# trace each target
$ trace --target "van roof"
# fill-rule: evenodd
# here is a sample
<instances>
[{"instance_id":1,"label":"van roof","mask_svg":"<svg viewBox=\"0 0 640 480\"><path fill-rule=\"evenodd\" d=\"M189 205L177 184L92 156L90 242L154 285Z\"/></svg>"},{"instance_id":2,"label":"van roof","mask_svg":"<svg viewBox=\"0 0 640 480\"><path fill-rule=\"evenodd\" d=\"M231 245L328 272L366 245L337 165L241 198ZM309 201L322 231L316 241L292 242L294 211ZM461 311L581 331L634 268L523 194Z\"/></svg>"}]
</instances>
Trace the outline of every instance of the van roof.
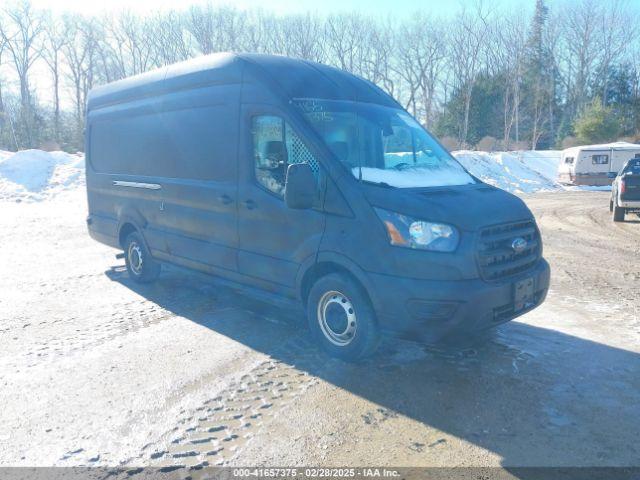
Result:
<instances>
[{"instance_id":1,"label":"van roof","mask_svg":"<svg viewBox=\"0 0 640 480\"><path fill-rule=\"evenodd\" d=\"M91 90L88 100L88 110L145 97L160 95L169 92L201 85L240 83L249 78L266 84L288 99L299 98L315 98L359 101L399 107L398 103L372 82L342 70L314 62L277 55L233 53L217 53L196 58L99 86Z\"/></svg>"},{"instance_id":2,"label":"van roof","mask_svg":"<svg viewBox=\"0 0 640 480\"><path fill-rule=\"evenodd\" d=\"M611 142L613 143L590 145L578 146L569 148L564 150L563 152L566 156L566 154L576 153L579 151L587 151L618 150L640 150L640 144L634 144L627 142Z\"/></svg>"}]
</instances>

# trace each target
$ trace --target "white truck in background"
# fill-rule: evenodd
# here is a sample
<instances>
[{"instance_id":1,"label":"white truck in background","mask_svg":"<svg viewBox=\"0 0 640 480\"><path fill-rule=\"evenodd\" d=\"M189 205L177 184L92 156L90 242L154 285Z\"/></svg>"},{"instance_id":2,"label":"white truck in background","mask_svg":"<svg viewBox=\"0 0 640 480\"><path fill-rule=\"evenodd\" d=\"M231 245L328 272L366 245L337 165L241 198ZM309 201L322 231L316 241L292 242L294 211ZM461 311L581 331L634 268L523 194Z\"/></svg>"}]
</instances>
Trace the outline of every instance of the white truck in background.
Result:
<instances>
[{"instance_id":1,"label":"white truck in background","mask_svg":"<svg viewBox=\"0 0 640 480\"><path fill-rule=\"evenodd\" d=\"M614 222L620 222L624 221L626 213L640 213L640 158L635 158L628 161L618 174L613 182L610 203L610 210L612 213Z\"/></svg>"}]
</instances>

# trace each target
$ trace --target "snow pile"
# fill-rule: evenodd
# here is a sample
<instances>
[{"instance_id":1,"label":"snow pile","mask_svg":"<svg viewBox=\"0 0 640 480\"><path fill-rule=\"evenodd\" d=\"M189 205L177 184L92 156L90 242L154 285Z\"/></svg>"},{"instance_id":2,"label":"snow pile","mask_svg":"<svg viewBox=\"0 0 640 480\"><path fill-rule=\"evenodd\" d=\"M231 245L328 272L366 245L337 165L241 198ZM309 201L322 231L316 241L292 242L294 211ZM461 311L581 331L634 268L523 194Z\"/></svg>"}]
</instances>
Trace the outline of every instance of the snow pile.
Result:
<instances>
[{"instance_id":1,"label":"snow pile","mask_svg":"<svg viewBox=\"0 0 640 480\"><path fill-rule=\"evenodd\" d=\"M27 200L38 201L46 199L68 190L74 190L84 185L84 156L80 154L70 154L63 152L46 152L39 150L24 150L14 153L0 150L0 200Z\"/></svg>"},{"instance_id":2,"label":"snow pile","mask_svg":"<svg viewBox=\"0 0 640 480\"><path fill-rule=\"evenodd\" d=\"M497 152L457 151L452 153L472 174L489 184L513 193L531 193L539 191L547 191L558 190L563 188L557 181L557 173L561 155L561 151L539 151Z\"/></svg>"}]
</instances>

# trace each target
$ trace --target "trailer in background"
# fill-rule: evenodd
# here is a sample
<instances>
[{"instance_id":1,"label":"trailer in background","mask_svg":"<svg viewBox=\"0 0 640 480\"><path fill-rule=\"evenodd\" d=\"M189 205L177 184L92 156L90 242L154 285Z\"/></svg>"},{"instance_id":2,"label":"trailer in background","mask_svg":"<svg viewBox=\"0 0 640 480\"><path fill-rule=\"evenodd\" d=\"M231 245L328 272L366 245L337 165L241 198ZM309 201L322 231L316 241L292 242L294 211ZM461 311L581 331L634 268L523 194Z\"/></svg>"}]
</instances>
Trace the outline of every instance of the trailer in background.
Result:
<instances>
[{"instance_id":1,"label":"trailer in background","mask_svg":"<svg viewBox=\"0 0 640 480\"><path fill-rule=\"evenodd\" d=\"M601 186L610 185L620 169L632 158L640 158L640 145L623 142L615 142L607 144L581 146L565 149L562 153L561 160L558 170L558 179L560 183L572 185L584 185Z\"/></svg>"}]
</instances>

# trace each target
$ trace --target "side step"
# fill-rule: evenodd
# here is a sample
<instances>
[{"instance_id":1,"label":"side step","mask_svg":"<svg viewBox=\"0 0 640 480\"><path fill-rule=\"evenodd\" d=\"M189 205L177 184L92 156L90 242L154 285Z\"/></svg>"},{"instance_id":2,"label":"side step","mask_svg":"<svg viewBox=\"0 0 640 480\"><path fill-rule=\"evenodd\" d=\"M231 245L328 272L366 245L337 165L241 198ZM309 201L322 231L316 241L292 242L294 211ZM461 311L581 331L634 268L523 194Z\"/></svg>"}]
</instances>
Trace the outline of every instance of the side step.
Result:
<instances>
[{"instance_id":1,"label":"side step","mask_svg":"<svg viewBox=\"0 0 640 480\"><path fill-rule=\"evenodd\" d=\"M304 308L298 300L277 293L238 283L232 280L209 274L205 274L209 279L210 283L229 288L246 297L269 304L296 314L304 314Z\"/></svg>"},{"instance_id":2,"label":"side step","mask_svg":"<svg viewBox=\"0 0 640 480\"><path fill-rule=\"evenodd\" d=\"M171 262L161 260L164 267L189 274L198 277L212 285L216 285L228 288L250 299L270 304L278 308L284 309L294 315L299 315L306 316L305 309L299 300L279 293L266 290L234 281L217 275L213 272L206 272L190 268Z\"/></svg>"}]
</instances>

